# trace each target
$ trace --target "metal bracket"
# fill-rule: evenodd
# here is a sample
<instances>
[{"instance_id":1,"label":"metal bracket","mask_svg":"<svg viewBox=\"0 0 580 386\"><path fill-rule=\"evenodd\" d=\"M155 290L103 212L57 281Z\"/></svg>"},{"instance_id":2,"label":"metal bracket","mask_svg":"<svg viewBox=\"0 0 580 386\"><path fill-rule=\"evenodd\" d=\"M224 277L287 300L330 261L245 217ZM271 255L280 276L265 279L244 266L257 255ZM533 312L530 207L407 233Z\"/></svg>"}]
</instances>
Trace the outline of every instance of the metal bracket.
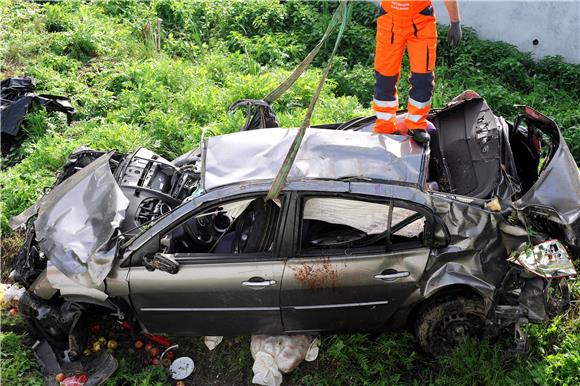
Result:
<instances>
[{"instance_id":1,"label":"metal bracket","mask_svg":"<svg viewBox=\"0 0 580 386\"><path fill-rule=\"evenodd\" d=\"M528 334L527 327L529 323L528 319L524 317L520 317L516 322L514 328L514 333L515 349L514 351L522 353L526 353L529 349L528 344Z\"/></svg>"}]
</instances>

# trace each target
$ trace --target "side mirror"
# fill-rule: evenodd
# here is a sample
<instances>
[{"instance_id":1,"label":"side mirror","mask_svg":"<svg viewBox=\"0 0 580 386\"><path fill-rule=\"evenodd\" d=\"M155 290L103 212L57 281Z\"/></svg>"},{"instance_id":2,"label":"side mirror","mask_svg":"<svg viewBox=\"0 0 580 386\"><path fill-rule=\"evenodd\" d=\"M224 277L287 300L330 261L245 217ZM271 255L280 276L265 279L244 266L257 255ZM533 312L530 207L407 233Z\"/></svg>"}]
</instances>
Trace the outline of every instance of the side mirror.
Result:
<instances>
[{"instance_id":1,"label":"side mirror","mask_svg":"<svg viewBox=\"0 0 580 386\"><path fill-rule=\"evenodd\" d=\"M179 264L171 254L156 253L152 256L143 256L142 261L147 270L152 271L156 270L156 269L167 272L171 274L176 274L179 270Z\"/></svg>"}]
</instances>

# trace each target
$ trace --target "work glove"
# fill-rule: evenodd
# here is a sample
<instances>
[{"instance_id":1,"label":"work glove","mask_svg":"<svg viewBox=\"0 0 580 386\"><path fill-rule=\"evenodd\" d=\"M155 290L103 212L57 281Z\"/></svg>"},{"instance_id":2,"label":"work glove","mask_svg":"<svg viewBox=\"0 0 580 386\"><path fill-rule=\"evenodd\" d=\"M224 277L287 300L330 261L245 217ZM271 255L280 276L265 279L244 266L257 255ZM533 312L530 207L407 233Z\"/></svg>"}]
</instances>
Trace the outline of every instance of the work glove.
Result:
<instances>
[{"instance_id":1,"label":"work glove","mask_svg":"<svg viewBox=\"0 0 580 386\"><path fill-rule=\"evenodd\" d=\"M450 46L454 48L458 46L460 41L462 37L462 33L460 23L459 21L455 22L451 22L451 25L449 29L448 35L448 39L447 39Z\"/></svg>"}]
</instances>

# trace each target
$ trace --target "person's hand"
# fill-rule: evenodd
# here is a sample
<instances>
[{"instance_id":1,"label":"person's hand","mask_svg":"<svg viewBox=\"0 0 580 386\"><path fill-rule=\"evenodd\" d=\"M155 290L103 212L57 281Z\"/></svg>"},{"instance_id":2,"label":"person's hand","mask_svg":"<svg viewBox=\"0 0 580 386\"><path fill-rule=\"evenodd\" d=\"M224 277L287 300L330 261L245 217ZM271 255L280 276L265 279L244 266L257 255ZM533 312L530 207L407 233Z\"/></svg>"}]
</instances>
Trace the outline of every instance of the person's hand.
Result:
<instances>
[{"instance_id":1,"label":"person's hand","mask_svg":"<svg viewBox=\"0 0 580 386\"><path fill-rule=\"evenodd\" d=\"M462 37L462 33L460 23L459 21L455 22L451 22L451 25L448 34L448 39L447 39L450 46L454 48L458 46Z\"/></svg>"}]
</instances>

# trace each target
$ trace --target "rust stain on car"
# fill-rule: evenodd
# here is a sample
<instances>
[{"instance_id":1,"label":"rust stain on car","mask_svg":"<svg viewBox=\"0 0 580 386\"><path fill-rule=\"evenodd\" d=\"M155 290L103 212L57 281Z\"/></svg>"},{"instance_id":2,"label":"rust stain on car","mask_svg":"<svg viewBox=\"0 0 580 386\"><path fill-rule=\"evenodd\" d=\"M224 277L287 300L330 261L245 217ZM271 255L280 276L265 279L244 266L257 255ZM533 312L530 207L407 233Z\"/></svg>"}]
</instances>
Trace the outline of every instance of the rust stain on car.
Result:
<instances>
[{"instance_id":1,"label":"rust stain on car","mask_svg":"<svg viewBox=\"0 0 580 386\"><path fill-rule=\"evenodd\" d=\"M320 263L306 263L296 267L292 267L295 279L300 283L311 289L329 287L335 287L338 275L338 271L334 265L330 263L330 259L327 257L322 259Z\"/></svg>"}]
</instances>

